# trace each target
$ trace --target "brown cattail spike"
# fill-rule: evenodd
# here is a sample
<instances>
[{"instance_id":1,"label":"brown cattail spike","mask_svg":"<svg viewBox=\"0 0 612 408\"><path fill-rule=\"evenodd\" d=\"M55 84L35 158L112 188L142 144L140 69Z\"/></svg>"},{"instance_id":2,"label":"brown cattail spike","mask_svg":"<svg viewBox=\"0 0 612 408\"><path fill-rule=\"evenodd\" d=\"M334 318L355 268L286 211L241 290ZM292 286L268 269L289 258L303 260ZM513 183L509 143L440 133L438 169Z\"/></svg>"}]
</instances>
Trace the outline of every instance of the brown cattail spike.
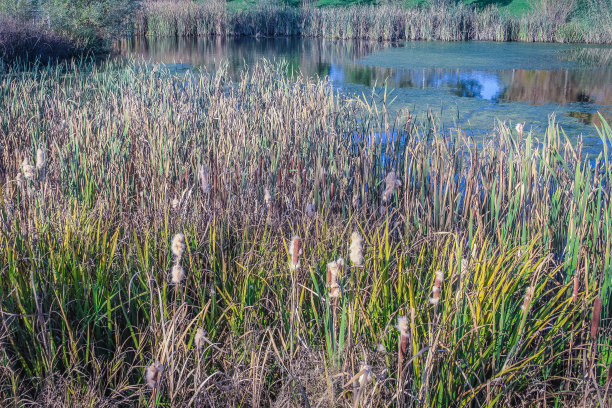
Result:
<instances>
[{"instance_id":1,"label":"brown cattail spike","mask_svg":"<svg viewBox=\"0 0 612 408\"><path fill-rule=\"evenodd\" d=\"M598 297L594 300L593 307L591 325L591 340L595 341L597 338L600 321L602 304L601 296L596 296Z\"/></svg>"},{"instance_id":2,"label":"brown cattail spike","mask_svg":"<svg viewBox=\"0 0 612 408\"><path fill-rule=\"evenodd\" d=\"M301 245L301 241L298 236L294 236L291 241L289 249L289 253L291 257L290 265L290 269L293 271L297 270L300 266L299 261L299 257L302 252Z\"/></svg>"},{"instance_id":3,"label":"brown cattail spike","mask_svg":"<svg viewBox=\"0 0 612 408\"><path fill-rule=\"evenodd\" d=\"M400 333L399 338L399 360L401 366L407 354L408 348L408 335L409 323L408 318L404 316L399 316L398 321L397 328Z\"/></svg>"}]
</instances>

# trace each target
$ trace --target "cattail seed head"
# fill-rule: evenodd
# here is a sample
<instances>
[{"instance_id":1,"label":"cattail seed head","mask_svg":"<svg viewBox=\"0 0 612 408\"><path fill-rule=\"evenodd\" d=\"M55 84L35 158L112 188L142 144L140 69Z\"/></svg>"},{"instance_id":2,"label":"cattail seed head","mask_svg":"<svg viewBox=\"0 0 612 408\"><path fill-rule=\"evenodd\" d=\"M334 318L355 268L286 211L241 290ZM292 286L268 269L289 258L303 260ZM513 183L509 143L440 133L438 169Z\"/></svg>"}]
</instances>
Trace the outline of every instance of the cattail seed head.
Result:
<instances>
[{"instance_id":1,"label":"cattail seed head","mask_svg":"<svg viewBox=\"0 0 612 408\"><path fill-rule=\"evenodd\" d=\"M463 280L468 272L468 270L469 264L467 259L465 258L464 257L461 261L460 270L460 276L461 280Z\"/></svg>"},{"instance_id":2,"label":"cattail seed head","mask_svg":"<svg viewBox=\"0 0 612 408\"><path fill-rule=\"evenodd\" d=\"M526 289L523 305L521 307L522 312L526 312L533 298L534 294L534 288L535 287L531 286Z\"/></svg>"},{"instance_id":3,"label":"cattail seed head","mask_svg":"<svg viewBox=\"0 0 612 408\"><path fill-rule=\"evenodd\" d=\"M380 353L386 353L386 349L384 345L381 343L380 342L377 346L377 351Z\"/></svg>"},{"instance_id":4,"label":"cattail seed head","mask_svg":"<svg viewBox=\"0 0 612 408\"><path fill-rule=\"evenodd\" d=\"M180 233L178 233L172 238L171 250L173 254L176 258L178 263L181 258L185 249L185 238L184 234Z\"/></svg>"},{"instance_id":5,"label":"cattail seed head","mask_svg":"<svg viewBox=\"0 0 612 408\"><path fill-rule=\"evenodd\" d=\"M294 236L291 241L289 249L289 253L291 257L290 265L290 269L293 271L297 270L300 266L299 261L299 257L302 253L301 245L301 241L298 236Z\"/></svg>"},{"instance_id":6,"label":"cattail seed head","mask_svg":"<svg viewBox=\"0 0 612 408\"><path fill-rule=\"evenodd\" d=\"M371 366L366 364L363 364L360 368L360 372L362 372L361 376L359 378L359 386L363 388L364 387L372 381L372 375Z\"/></svg>"},{"instance_id":7,"label":"cattail seed head","mask_svg":"<svg viewBox=\"0 0 612 408\"><path fill-rule=\"evenodd\" d=\"M590 336L591 336L591 340L595 341L597 338L600 321L601 314L602 302L601 297L598 295L595 299L593 305Z\"/></svg>"},{"instance_id":8,"label":"cattail seed head","mask_svg":"<svg viewBox=\"0 0 612 408\"><path fill-rule=\"evenodd\" d=\"M210 185L208 173L204 164L201 164L199 168L199 172L198 172L201 190L203 194L207 195L210 191Z\"/></svg>"},{"instance_id":9,"label":"cattail seed head","mask_svg":"<svg viewBox=\"0 0 612 408\"><path fill-rule=\"evenodd\" d=\"M268 187L265 187L264 192L264 202L267 207L270 207L272 198L269 190Z\"/></svg>"},{"instance_id":10,"label":"cattail seed head","mask_svg":"<svg viewBox=\"0 0 612 408\"><path fill-rule=\"evenodd\" d=\"M35 178L36 176L36 171L35 167L30 164L28 159L27 158L23 160L22 164L22 168L23 174L27 180L31 180Z\"/></svg>"},{"instance_id":11,"label":"cattail seed head","mask_svg":"<svg viewBox=\"0 0 612 408\"><path fill-rule=\"evenodd\" d=\"M164 368L161 362L156 361L147 367L145 376L147 384L150 388L154 389L160 386Z\"/></svg>"},{"instance_id":12,"label":"cattail seed head","mask_svg":"<svg viewBox=\"0 0 612 408\"><path fill-rule=\"evenodd\" d=\"M206 331L202 328L201 327L196 330L196 333L194 339L194 343L198 351L202 351L206 343L207 335Z\"/></svg>"},{"instance_id":13,"label":"cattail seed head","mask_svg":"<svg viewBox=\"0 0 612 408\"><path fill-rule=\"evenodd\" d=\"M390 171L385 178L385 188L382 195L382 199L383 203L385 203L390 200L391 197L395 191L401 184L394 171Z\"/></svg>"},{"instance_id":14,"label":"cattail seed head","mask_svg":"<svg viewBox=\"0 0 612 408\"><path fill-rule=\"evenodd\" d=\"M175 210L179 207L180 203L180 201L176 198L174 198L171 203L171 206L173 210Z\"/></svg>"},{"instance_id":15,"label":"cattail seed head","mask_svg":"<svg viewBox=\"0 0 612 408\"><path fill-rule=\"evenodd\" d=\"M405 316L400 316L399 315L397 324L397 328L399 331L401 336L407 336L408 334L409 325L409 321L407 317Z\"/></svg>"},{"instance_id":16,"label":"cattail seed head","mask_svg":"<svg viewBox=\"0 0 612 408\"><path fill-rule=\"evenodd\" d=\"M344 266L344 261L341 257L337 260L327 264L327 282L330 289L330 298L336 298L340 296L340 288L338 282L338 276Z\"/></svg>"},{"instance_id":17,"label":"cattail seed head","mask_svg":"<svg viewBox=\"0 0 612 408\"><path fill-rule=\"evenodd\" d=\"M524 124L520 123L518 123L515 127L516 131L520 134L518 135L522 135L524 127Z\"/></svg>"},{"instance_id":18,"label":"cattail seed head","mask_svg":"<svg viewBox=\"0 0 612 408\"><path fill-rule=\"evenodd\" d=\"M576 303L578 299L579 289L579 283L580 285L579 278L579 274L577 269L574 274L573 280L573 284L572 303Z\"/></svg>"},{"instance_id":19,"label":"cattail seed head","mask_svg":"<svg viewBox=\"0 0 612 408\"><path fill-rule=\"evenodd\" d=\"M354 231L351 236L351 241L349 249L349 257L354 267L355 266L361 266L363 261L362 245L363 239L361 235L356 231Z\"/></svg>"},{"instance_id":20,"label":"cattail seed head","mask_svg":"<svg viewBox=\"0 0 612 408\"><path fill-rule=\"evenodd\" d=\"M44 169L46 166L46 157L45 152L44 150L39 148L36 153L36 169L40 171Z\"/></svg>"},{"instance_id":21,"label":"cattail seed head","mask_svg":"<svg viewBox=\"0 0 612 408\"><path fill-rule=\"evenodd\" d=\"M440 299L440 294L442 285L444 278L444 273L440 270L439 269L436 273L434 283L432 290L432 298L429 300L432 305L436 305L439 303Z\"/></svg>"},{"instance_id":22,"label":"cattail seed head","mask_svg":"<svg viewBox=\"0 0 612 408\"><path fill-rule=\"evenodd\" d=\"M173 284L180 284L183 280L185 277L184 268L177 263L172 267L171 276L171 280Z\"/></svg>"},{"instance_id":23,"label":"cattail seed head","mask_svg":"<svg viewBox=\"0 0 612 408\"><path fill-rule=\"evenodd\" d=\"M310 218L314 218L316 214L316 210L315 203L313 202L306 204L306 215Z\"/></svg>"}]
</instances>

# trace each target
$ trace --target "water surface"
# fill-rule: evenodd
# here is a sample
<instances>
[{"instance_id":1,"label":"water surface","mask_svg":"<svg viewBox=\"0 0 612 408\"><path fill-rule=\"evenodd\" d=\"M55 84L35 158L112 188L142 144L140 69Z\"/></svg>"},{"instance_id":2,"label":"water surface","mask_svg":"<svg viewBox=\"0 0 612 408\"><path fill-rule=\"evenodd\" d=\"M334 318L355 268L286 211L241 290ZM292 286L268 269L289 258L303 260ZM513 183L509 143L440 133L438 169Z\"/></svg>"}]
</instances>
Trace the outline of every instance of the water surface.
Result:
<instances>
[{"instance_id":1,"label":"water surface","mask_svg":"<svg viewBox=\"0 0 612 408\"><path fill-rule=\"evenodd\" d=\"M612 47L560 44L471 42L457 43L433 42L405 42L393 44L383 44L368 42L286 38L241 38L231 39L209 38L126 39L119 44L120 54L166 64L176 71L216 68L221 61L228 61L230 75L237 77L244 68L262 59L287 61L291 70L326 78L345 93L371 95L373 90L380 99L386 88L394 110L419 116L431 109L448 128L460 128L469 134L482 135L495 126L497 118L512 126L520 122L537 135L542 135L552 114L573 141L582 136L588 152L599 153L602 144L593 125L600 123L599 113L612 125Z\"/></svg>"}]
</instances>

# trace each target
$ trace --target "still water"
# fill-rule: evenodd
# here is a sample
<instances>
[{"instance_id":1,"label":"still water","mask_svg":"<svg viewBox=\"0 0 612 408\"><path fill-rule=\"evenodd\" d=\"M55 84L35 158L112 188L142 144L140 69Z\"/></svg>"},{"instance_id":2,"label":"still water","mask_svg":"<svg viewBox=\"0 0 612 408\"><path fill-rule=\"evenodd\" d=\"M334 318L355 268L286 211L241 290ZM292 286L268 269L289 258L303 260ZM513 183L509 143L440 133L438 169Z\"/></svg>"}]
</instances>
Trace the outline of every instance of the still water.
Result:
<instances>
[{"instance_id":1,"label":"still water","mask_svg":"<svg viewBox=\"0 0 612 408\"><path fill-rule=\"evenodd\" d=\"M129 39L118 44L122 55L164 64L176 72L201 69L214 70L223 60L228 62L230 75L237 77L244 68L262 59L286 61L292 71L327 79L343 92L352 95L375 95L379 99L387 88L387 100L393 100L392 109L421 116L431 109L446 128L460 128L469 134L482 135L492 128L498 118L512 126L525 122L525 128L541 136L552 114L570 138L575 140L582 136L587 150L595 154L601 150L601 142L594 127L600 124L599 113L612 125L612 46L554 44L470 42L460 43L430 42L405 42L393 44L383 44L368 42L286 38L239 38L233 39L203 38L185 39L167 38L163 39Z\"/></svg>"}]
</instances>

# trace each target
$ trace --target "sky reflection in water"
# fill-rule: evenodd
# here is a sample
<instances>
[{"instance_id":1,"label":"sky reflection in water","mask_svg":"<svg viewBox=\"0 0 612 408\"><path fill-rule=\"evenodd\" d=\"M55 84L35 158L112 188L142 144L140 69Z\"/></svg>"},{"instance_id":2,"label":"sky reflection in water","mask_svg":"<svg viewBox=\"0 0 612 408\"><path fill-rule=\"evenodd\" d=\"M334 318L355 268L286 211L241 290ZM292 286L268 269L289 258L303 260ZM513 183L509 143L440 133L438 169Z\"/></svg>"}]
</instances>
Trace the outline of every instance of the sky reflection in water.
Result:
<instances>
[{"instance_id":1,"label":"sky reflection in water","mask_svg":"<svg viewBox=\"0 0 612 408\"><path fill-rule=\"evenodd\" d=\"M237 77L246 64L252 64L261 59L285 60L294 72L326 77L345 93L371 95L372 87L381 95L385 82L394 99L393 108L397 111L410 110L413 114L422 115L430 109L439 115L445 126L461 128L476 135L483 134L493 127L497 118L512 124L523 122L537 134L544 131L550 114L555 114L558 122L570 137L575 138L582 134L588 150L596 154L602 147L593 124L599 124L598 111L612 124L612 46L471 42L464 43L414 42L390 44L286 38L268 39L239 38L235 39L171 39L156 40L132 39L119 44L121 54L168 64L178 71L190 69L215 69L221 60L227 60L230 75Z\"/></svg>"}]
</instances>

